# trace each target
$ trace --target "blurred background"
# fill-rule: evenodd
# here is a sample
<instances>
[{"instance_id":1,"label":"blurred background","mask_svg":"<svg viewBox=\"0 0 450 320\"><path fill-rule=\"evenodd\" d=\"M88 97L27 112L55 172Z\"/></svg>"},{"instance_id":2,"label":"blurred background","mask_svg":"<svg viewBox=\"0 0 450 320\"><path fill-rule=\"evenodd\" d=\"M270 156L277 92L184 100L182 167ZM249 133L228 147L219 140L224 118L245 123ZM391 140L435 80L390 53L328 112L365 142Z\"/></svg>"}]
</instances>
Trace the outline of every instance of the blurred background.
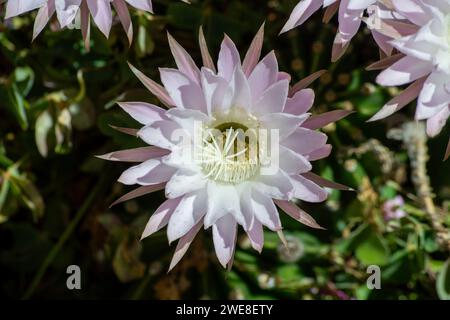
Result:
<instances>
[{"instance_id":1,"label":"blurred background","mask_svg":"<svg viewBox=\"0 0 450 320\"><path fill-rule=\"evenodd\" d=\"M317 14L303 26L283 35L278 34L297 0L248 1L230 0L195 1L190 5L174 0L154 0L155 16L132 10L135 35L133 44L129 46L125 34L117 21L108 41L93 27L91 52L85 51L79 30L59 30L55 21L31 44L35 12L0 23L0 295L7 298L64 299L287 299L450 299L450 214L450 161L442 161L449 134L448 128L437 138L427 141L423 126L413 122L414 104L384 121L369 123L365 122L400 89L384 89L373 84L376 73L364 70L369 63L378 60L379 54L368 32L360 32L343 58L338 63L330 64L331 47L336 27L335 20L328 24L322 24L322 13ZM356 192L332 191L328 202L315 205L300 203L327 230L312 230L282 214L282 221L290 250L283 247L276 234L267 231L262 254L252 250L246 236L239 236L234 264L230 272L223 270L216 259L209 230L200 232L187 254L172 272L166 273L175 245L169 246L164 230L140 242L140 235L149 217L164 199L163 191L108 208L113 201L131 189L115 182L127 164L105 162L93 156L142 145L137 139L114 130L111 126L138 127L114 102L123 100L157 102L132 74L127 65L127 60L153 79L159 80L158 67L174 66L167 42L166 29L182 44L200 65L201 57L197 42L198 29L202 24L211 53L216 57L224 31L234 40L243 56L254 35L265 20L264 54L275 49L282 70L291 73L294 82L322 68L329 71L312 85L316 93L314 114L338 108L357 111L337 124L324 128L334 148L331 158L315 164L314 171L322 176L352 187ZM374 264L381 267L381 290L368 290L366 283L368 266ZM68 265L81 266L82 290L67 290Z\"/></svg>"}]
</instances>

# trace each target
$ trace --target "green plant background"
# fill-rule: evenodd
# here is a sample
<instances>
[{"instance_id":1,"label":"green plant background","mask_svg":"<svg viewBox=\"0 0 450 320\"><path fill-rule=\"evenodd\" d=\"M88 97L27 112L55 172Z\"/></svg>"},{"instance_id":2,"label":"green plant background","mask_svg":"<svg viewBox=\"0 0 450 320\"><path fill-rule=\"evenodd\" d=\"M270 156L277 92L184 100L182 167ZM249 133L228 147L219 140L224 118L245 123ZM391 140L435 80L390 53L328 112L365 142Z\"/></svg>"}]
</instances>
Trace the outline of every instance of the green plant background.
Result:
<instances>
[{"instance_id":1,"label":"green plant background","mask_svg":"<svg viewBox=\"0 0 450 320\"><path fill-rule=\"evenodd\" d=\"M155 15L133 12L135 39L130 47L120 26L116 23L108 41L93 27L91 52L85 51L79 30L53 31L58 27L53 23L31 44L33 13L0 23L0 295L8 298L71 299L201 299L221 298L240 299L448 299L450 295L449 251L450 161L441 162L449 133L448 128L437 138L425 141L422 128L407 129L401 125L413 118L414 104L387 120L374 123L365 122L399 90L374 86L375 73L364 68L380 56L368 32L361 31L344 57L337 63L329 63L336 23L323 24L318 13L306 24L287 34L277 36L296 1L249 1L227 0L194 1L189 5L173 0L155 0ZM157 81L159 67L174 66L165 36L167 30L201 63L197 41L198 29L202 24L211 52L216 56L225 31L244 54L253 36L265 20L264 54L275 49L281 70L291 73L294 82L322 68L330 71L312 85L316 93L315 113L342 108L357 111L346 119L325 128L334 149L331 157L315 165L314 171L322 176L353 187L357 192L333 191L325 204L298 203L327 230L311 230L283 214L282 221L290 246L289 252L281 244L276 234L265 232L265 245L261 255L252 250L244 235L239 236L233 270L223 270L215 257L209 230L201 232L180 264L170 274L166 272L174 247L168 245L165 230L139 242L145 222L165 197L161 192L109 208L112 202L130 189L115 182L126 165L97 160L94 155L141 145L138 140L114 130L110 125L138 127L114 102L120 100L157 101L133 76L127 65L127 60ZM405 218L387 221L383 218L382 203L398 195L405 199ZM66 267L79 264L82 272L82 290L66 290ZM373 264L381 267L382 289L368 290L366 267ZM407 138L405 132L413 132L415 139Z\"/></svg>"}]
</instances>

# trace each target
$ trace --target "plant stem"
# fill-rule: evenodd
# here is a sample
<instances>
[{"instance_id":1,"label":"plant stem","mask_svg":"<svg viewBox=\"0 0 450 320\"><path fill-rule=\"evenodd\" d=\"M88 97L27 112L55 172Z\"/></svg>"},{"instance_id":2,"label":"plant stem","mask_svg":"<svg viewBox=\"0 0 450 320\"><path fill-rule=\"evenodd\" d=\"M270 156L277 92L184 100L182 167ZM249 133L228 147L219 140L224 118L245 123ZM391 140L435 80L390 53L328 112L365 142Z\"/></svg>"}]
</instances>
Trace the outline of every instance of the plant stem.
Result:
<instances>
[{"instance_id":1,"label":"plant stem","mask_svg":"<svg viewBox=\"0 0 450 320\"><path fill-rule=\"evenodd\" d=\"M92 204L98 194L102 189L105 180L104 176L97 184L93 190L89 194L82 205L79 209L74 217L58 240L54 245L51 250L47 255L35 275L32 281L24 294L21 299L26 300L30 298L34 293L41 280L48 268L52 263L66 242L72 234L77 226Z\"/></svg>"}]
</instances>

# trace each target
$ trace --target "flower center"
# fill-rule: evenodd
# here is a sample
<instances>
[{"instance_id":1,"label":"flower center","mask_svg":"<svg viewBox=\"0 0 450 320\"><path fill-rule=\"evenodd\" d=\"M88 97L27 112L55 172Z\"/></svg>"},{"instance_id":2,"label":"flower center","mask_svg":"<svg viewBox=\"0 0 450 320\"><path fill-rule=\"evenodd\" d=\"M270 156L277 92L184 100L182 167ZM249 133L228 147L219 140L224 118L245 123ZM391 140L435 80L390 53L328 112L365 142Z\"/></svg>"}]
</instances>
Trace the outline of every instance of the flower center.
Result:
<instances>
[{"instance_id":1,"label":"flower center","mask_svg":"<svg viewBox=\"0 0 450 320\"><path fill-rule=\"evenodd\" d=\"M236 184L247 180L258 174L260 168L259 153L259 146L256 129L251 129L239 122L223 122L211 128L206 128L202 141L201 154L201 166L204 173L208 178L217 182L232 184Z\"/></svg>"}]
</instances>

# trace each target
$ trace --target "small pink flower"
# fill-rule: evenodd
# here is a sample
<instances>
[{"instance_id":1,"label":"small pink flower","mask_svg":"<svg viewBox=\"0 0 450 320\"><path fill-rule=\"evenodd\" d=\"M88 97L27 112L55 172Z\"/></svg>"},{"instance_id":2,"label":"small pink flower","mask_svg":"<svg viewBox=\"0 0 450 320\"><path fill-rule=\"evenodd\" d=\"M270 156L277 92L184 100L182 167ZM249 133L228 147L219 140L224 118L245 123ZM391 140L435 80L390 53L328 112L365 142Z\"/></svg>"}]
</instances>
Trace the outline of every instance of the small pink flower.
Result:
<instances>
[{"instance_id":1,"label":"small pink flower","mask_svg":"<svg viewBox=\"0 0 450 320\"><path fill-rule=\"evenodd\" d=\"M301 0L294 9L282 30L281 33L286 32L302 24L317 11L322 7L327 8L325 14L324 20L328 21L338 10L339 28L334 43L332 55L332 61L337 61L343 54L347 48L351 40L359 30L364 12L372 5L376 4L377 0ZM384 41L383 36L375 32L374 36L377 41Z\"/></svg>"},{"instance_id":2,"label":"small pink flower","mask_svg":"<svg viewBox=\"0 0 450 320\"><path fill-rule=\"evenodd\" d=\"M121 128L120 130L133 134L153 146L110 153L100 157L106 160L140 162L123 173L119 179L122 184L142 186L117 200L120 202L158 190L165 189L166 200L151 217L144 230L142 239L166 226L169 242L179 240L170 268L178 263L202 226L206 229L211 227L216 255L223 266L231 266L235 247L238 225L242 226L255 250L261 251L263 246L263 226L281 234L282 227L276 205L295 219L313 228L320 228L313 218L294 204L291 200L298 199L310 202L323 202L328 194L324 187L349 189L311 173L313 161L327 157L331 151L326 135L315 130L347 115L348 111L338 110L315 116L308 113L314 102L314 92L306 87L322 73L317 73L290 88L290 75L279 71L276 57L273 50L259 62L263 38L263 27L252 42L243 62L235 45L227 35L223 40L216 67L209 53L202 32L199 32L203 66L199 69L188 53L169 35L169 44L178 69L160 68L161 86L132 67L133 71L143 83L168 109L141 102L124 102L118 103L129 115L144 126L139 130ZM277 150L276 159L268 165L266 155L269 148ZM267 140L254 132L277 132Z\"/></svg>"},{"instance_id":3,"label":"small pink flower","mask_svg":"<svg viewBox=\"0 0 450 320\"><path fill-rule=\"evenodd\" d=\"M151 0L8 0L6 10L6 19L16 16L35 9L39 9L35 22L33 36L33 40L38 36L50 19L55 13L62 28L67 27L79 26L82 32L83 38L87 47L89 47L89 39L90 15L97 26L104 35L108 38L113 19L111 4L114 8L124 29L127 33L128 38L131 44L133 36L133 28L129 12L128 13L127 3L137 9L152 12L152 5Z\"/></svg>"},{"instance_id":4,"label":"small pink flower","mask_svg":"<svg viewBox=\"0 0 450 320\"><path fill-rule=\"evenodd\" d=\"M406 216L406 212L403 209L404 204L404 200L401 196L397 196L394 198L386 201L383 205L383 211L385 220L401 219L402 217Z\"/></svg>"}]
</instances>

